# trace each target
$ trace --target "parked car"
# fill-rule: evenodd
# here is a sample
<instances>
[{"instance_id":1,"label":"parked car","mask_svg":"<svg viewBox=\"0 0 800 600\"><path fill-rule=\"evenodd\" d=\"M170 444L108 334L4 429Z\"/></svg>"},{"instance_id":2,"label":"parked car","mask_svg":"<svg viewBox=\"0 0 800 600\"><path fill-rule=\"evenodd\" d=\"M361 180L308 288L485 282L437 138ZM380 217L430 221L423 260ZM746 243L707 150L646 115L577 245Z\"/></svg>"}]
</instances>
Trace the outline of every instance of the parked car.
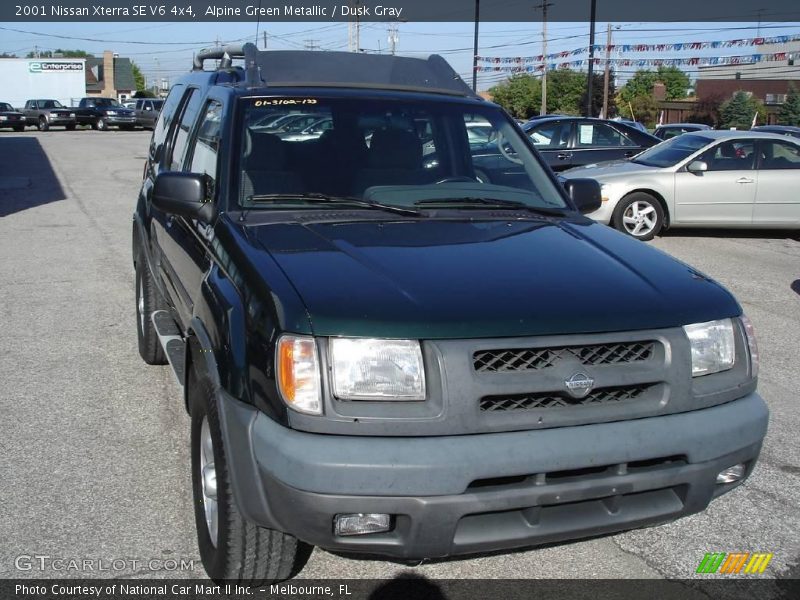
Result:
<instances>
[{"instance_id":1,"label":"parked car","mask_svg":"<svg viewBox=\"0 0 800 600\"><path fill-rule=\"evenodd\" d=\"M143 98L137 100L134 108L136 125L140 126L147 129L153 129L155 125L163 105L164 101L160 99Z\"/></svg>"},{"instance_id":2,"label":"parked car","mask_svg":"<svg viewBox=\"0 0 800 600\"><path fill-rule=\"evenodd\" d=\"M126 100L121 102L121 105L126 108L135 110L135 105L136 107L137 101L135 100Z\"/></svg>"},{"instance_id":3,"label":"parked car","mask_svg":"<svg viewBox=\"0 0 800 600\"><path fill-rule=\"evenodd\" d=\"M75 113L78 125L89 125L95 130L106 131L112 126L127 130L133 130L136 124L136 116L134 110L123 107L117 100L112 98L96 97L86 97L81 99Z\"/></svg>"},{"instance_id":4,"label":"parked car","mask_svg":"<svg viewBox=\"0 0 800 600\"><path fill-rule=\"evenodd\" d=\"M27 100L23 111L27 125L36 125L40 131L47 131L52 126L63 126L68 130L74 130L76 126L76 118L75 109L68 108L61 104L58 100L50 99L33 99Z\"/></svg>"},{"instance_id":5,"label":"parked car","mask_svg":"<svg viewBox=\"0 0 800 600\"><path fill-rule=\"evenodd\" d=\"M278 136L285 141L300 141L316 139L320 138L325 132L331 130L333 126L333 122L331 118L326 117L315 121L303 129L297 132L288 131L285 133L278 134Z\"/></svg>"},{"instance_id":6,"label":"parked car","mask_svg":"<svg viewBox=\"0 0 800 600\"><path fill-rule=\"evenodd\" d=\"M632 160L585 166L562 173L564 179L590 177L601 183L603 200L601 208L588 216L642 240L652 239L663 227L743 227L800 228L800 197L796 188L800 180L800 142L790 137L752 131L716 131L710 130L678 136L644 152Z\"/></svg>"},{"instance_id":7,"label":"parked car","mask_svg":"<svg viewBox=\"0 0 800 600\"><path fill-rule=\"evenodd\" d=\"M624 124L637 129L643 132L648 133L647 127L642 123L634 120L626 119L619 117L615 117L609 120L616 122Z\"/></svg>"},{"instance_id":8,"label":"parked car","mask_svg":"<svg viewBox=\"0 0 800 600\"><path fill-rule=\"evenodd\" d=\"M752 128L751 131L756 131L768 133L772 133L791 136L793 137L800 138L800 127L779 125L768 125L764 126L757 126Z\"/></svg>"},{"instance_id":9,"label":"parked car","mask_svg":"<svg viewBox=\"0 0 800 600\"><path fill-rule=\"evenodd\" d=\"M653 136L623 123L592 118L574 117L548 117L529 122L522 126L538 152L552 169L557 172L578 166L603 161L631 157L661 141ZM508 161L514 161L514 157L509 155L496 139L484 145L473 145L472 150L476 165L480 171L481 178L492 183L511 167Z\"/></svg>"},{"instance_id":10,"label":"parked car","mask_svg":"<svg viewBox=\"0 0 800 600\"><path fill-rule=\"evenodd\" d=\"M694 123L675 123L671 124L659 125L654 132L655 136L662 140L666 140L684 133L708 130L713 129L709 125Z\"/></svg>"},{"instance_id":11,"label":"parked car","mask_svg":"<svg viewBox=\"0 0 800 600\"><path fill-rule=\"evenodd\" d=\"M573 178L563 188L508 113L478 97L439 55L425 59L345 52L262 51L250 44L200 51L192 71L174 84L155 128L133 219L136 324L140 354L147 364L170 364L189 413L193 503L200 558L212 580L257 583L293 576L315 545L339 552L370 553L408 560L509 549L652 525L704 510L708 503L742 483L753 471L767 428L768 408L756 392L758 356L750 323L731 293L688 266L582 216L600 206L598 183ZM517 171L491 184L477 181L465 125L479 118L491 124ZM317 119L330 118L334 126L318 139L291 142L252 126L271 106L299 102ZM423 146L432 140L439 164L425 168ZM219 61L222 72L202 70L207 61ZM244 59L247 69L229 69L232 59Z\"/></svg>"},{"instance_id":12,"label":"parked car","mask_svg":"<svg viewBox=\"0 0 800 600\"><path fill-rule=\"evenodd\" d=\"M293 112L273 118L274 115L270 113L264 115L261 122L255 125L256 128L265 133L282 133L287 132L290 127L296 127L297 132L310 125L315 121L319 119L319 115Z\"/></svg>"},{"instance_id":13,"label":"parked car","mask_svg":"<svg viewBox=\"0 0 800 600\"><path fill-rule=\"evenodd\" d=\"M11 128L15 131L20 132L24 130L26 122L25 115L21 112L16 110L9 104L4 102L0 102L0 128Z\"/></svg>"}]
</instances>

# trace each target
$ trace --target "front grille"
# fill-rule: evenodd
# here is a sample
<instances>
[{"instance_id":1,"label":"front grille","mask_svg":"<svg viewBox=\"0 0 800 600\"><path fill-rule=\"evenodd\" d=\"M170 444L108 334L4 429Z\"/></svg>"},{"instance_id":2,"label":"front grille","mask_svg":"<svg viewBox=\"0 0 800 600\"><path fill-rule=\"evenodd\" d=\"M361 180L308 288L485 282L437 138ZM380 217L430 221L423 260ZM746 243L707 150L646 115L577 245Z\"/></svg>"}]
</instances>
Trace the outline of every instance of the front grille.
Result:
<instances>
[{"instance_id":1,"label":"front grille","mask_svg":"<svg viewBox=\"0 0 800 600\"><path fill-rule=\"evenodd\" d=\"M476 372L512 372L544 369L552 366L561 358L574 357L584 365L599 365L629 363L648 360L653 354L655 349L655 341L641 341L639 342L609 343L601 344L547 348L534 348L487 350L478 351L473 354L473 365Z\"/></svg>"},{"instance_id":2,"label":"front grille","mask_svg":"<svg viewBox=\"0 0 800 600\"><path fill-rule=\"evenodd\" d=\"M542 409L602 404L616 403L636 399L653 386L649 384L598 389L591 392L584 398L574 398L567 393L554 392L493 396L486 396L480 399L480 410L484 412Z\"/></svg>"}]
</instances>

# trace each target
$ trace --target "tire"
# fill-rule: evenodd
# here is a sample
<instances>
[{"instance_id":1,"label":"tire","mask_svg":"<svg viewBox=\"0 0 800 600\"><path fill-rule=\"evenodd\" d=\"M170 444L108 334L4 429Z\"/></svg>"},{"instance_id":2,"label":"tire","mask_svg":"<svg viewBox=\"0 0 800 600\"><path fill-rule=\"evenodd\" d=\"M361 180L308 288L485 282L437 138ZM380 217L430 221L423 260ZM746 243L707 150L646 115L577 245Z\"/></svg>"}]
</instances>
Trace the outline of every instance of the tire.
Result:
<instances>
[{"instance_id":1,"label":"tire","mask_svg":"<svg viewBox=\"0 0 800 600\"><path fill-rule=\"evenodd\" d=\"M39 118L37 126L39 131L45 132L49 130L49 124L44 116L39 117Z\"/></svg>"},{"instance_id":2,"label":"tire","mask_svg":"<svg viewBox=\"0 0 800 600\"><path fill-rule=\"evenodd\" d=\"M187 382L191 414L191 453L192 479L196 526L201 559L208 576L217 583L230 581L258 585L285 580L295 575L307 561L311 548L291 535L276 530L260 527L244 519L237 507L230 483L226 451L222 439L215 396L207 379L201 378L194 363L189 370Z\"/></svg>"},{"instance_id":3,"label":"tire","mask_svg":"<svg viewBox=\"0 0 800 600\"><path fill-rule=\"evenodd\" d=\"M106 131L108 130L108 126L103 118L98 118L94 123L93 125L93 129L101 131Z\"/></svg>"},{"instance_id":4,"label":"tire","mask_svg":"<svg viewBox=\"0 0 800 600\"><path fill-rule=\"evenodd\" d=\"M166 356L160 343L154 326L150 317L154 311L166 309L167 307L156 286L144 256L140 254L136 264L136 314L138 345L140 355L147 364L154 365L160 365L167 364Z\"/></svg>"},{"instance_id":5,"label":"tire","mask_svg":"<svg viewBox=\"0 0 800 600\"><path fill-rule=\"evenodd\" d=\"M65 129L69 131L73 131L76 129L76 125L75 124L65 125Z\"/></svg>"},{"instance_id":6,"label":"tire","mask_svg":"<svg viewBox=\"0 0 800 600\"><path fill-rule=\"evenodd\" d=\"M615 228L622 232L642 241L652 240L663 228L665 220L664 211L659 200L650 194L643 192L635 192L621 199L613 213L612 222Z\"/></svg>"}]
</instances>

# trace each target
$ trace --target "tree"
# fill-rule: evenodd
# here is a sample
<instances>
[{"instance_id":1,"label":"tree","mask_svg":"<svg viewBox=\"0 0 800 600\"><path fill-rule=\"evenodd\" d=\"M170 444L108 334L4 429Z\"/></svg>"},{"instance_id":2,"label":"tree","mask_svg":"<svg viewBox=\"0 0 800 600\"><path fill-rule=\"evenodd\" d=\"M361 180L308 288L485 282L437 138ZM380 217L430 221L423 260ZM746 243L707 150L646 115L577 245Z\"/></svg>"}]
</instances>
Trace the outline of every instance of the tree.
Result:
<instances>
[{"instance_id":1,"label":"tree","mask_svg":"<svg viewBox=\"0 0 800 600\"><path fill-rule=\"evenodd\" d=\"M495 102L504 108L514 116L520 118L527 118L540 112L541 102L541 82L532 75L525 73L516 74L506 81L493 87L489 90Z\"/></svg>"},{"instance_id":2,"label":"tree","mask_svg":"<svg viewBox=\"0 0 800 600\"><path fill-rule=\"evenodd\" d=\"M646 96L652 96L653 87L657 80L655 72L647 70L638 70L619 91L617 105L626 105L635 98Z\"/></svg>"},{"instance_id":3,"label":"tree","mask_svg":"<svg viewBox=\"0 0 800 600\"><path fill-rule=\"evenodd\" d=\"M720 108L720 122L721 128L749 129L752 123L754 115L758 113L759 117L759 121L763 123L766 112L762 103L751 95L741 90L735 93L730 99L724 102Z\"/></svg>"},{"instance_id":4,"label":"tree","mask_svg":"<svg viewBox=\"0 0 800 600\"><path fill-rule=\"evenodd\" d=\"M717 127L721 122L720 109L723 102L723 96L719 93L701 97L695 104L693 112L686 117L685 121L688 122L706 124L713 127Z\"/></svg>"},{"instance_id":5,"label":"tree","mask_svg":"<svg viewBox=\"0 0 800 600\"><path fill-rule=\"evenodd\" d=\"M800 126L800 94L793 84L790 83L786 99L778 111L778 123L782 125Z\"/></svg>"},{"instance_id":6,"label":"tree","mask_svg":"<svg viewBox=\"0 0 800 600\"><path fill-rule=\"evenodd\" d=\"M93 58L94 55L82 50L64 50L59 48L53 51L45 50L47 51L29 52L26 56L26 58L51 58L55 57L72 58Z\"/></svg>"},{"instance_id":7,"label":"tree","mask_svg":"<svg viewBox=\"0 0 800 600\"><path fill-rule=\"evenodd\" d=\"M16 54L4 52L2 53L0 53L0 59L7 58L17 58Z\"/></svg>"},{"instance_id":8,"label":"tree","mask_svg":"<svg viewBox=\"0 0 800 600\"><path fill-rule=\"evenodd\" d=\"M146 90L139 90L134 93L132 97L135 99L144 98L156 98L157 96L150 90L144 89Z\"/></svg>"},{"instance_id":9,"label":"tree","mask_svg":"<svg viewBox=\"0 0 800 600\"><path fill-rule=\"evenodd\" d=\"M586 79L584 74L565 68L554 70L547 72L547 113L578 115L581 111L581 97L585 90Z\"/></svg>"},{"instance_id":10,"label":"tree","mask_svg":"<svg viewBox=\"0 0 800 600\"><path fill-rule=\"evenodd\" d=\"M580 99L580 114L584 116L597 116L602 111L604 90L604 73L593 72L592 85L592 97L589 115L586 114L586 99L588 91L587 86L587 76L581 74L583 80L582 93ZM613 72L610 71L609 92L609 114L615 113L615 88L613 82Z\"/></svg>"},{"instance_id":11,"label":"tree","mask_svg":"<svg viewBox=\"0 0 800 600\"><path fill-rule=\"evenodd\" d=\"M655 76L655 80L664 84L666 89L666 100L682 99L686 97L686 93L691 83L688 75L677 67L673 66L659 66Z\"/></svg>"},{"instance_id":12,"label":"tree","mask_svg":"<svg viewBox=\"0 0 800 600\"><path fill-rule=\"evenodd\" d=\"M145 78L143 74L138 66L135 62L131 61L131 65L134 79L135 83L135 87L137 91L142 91L146 89L146 83Z\"/></svg>"}]
</instances>

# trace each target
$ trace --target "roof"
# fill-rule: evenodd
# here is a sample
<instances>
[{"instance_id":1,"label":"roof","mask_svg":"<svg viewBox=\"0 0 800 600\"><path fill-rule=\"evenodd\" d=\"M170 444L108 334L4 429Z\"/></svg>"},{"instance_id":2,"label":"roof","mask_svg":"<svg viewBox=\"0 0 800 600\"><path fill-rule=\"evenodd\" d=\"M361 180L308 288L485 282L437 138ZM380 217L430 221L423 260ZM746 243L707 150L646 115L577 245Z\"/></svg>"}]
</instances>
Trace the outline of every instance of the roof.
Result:
<instances>
[{"instance_id":1,"label":"roof","mask_svg":"<svg viewBox=\"0 0 800 600\"><path fill-rule=\"evenodd\" d=\"M737 137L763 138L768 139L780 139L785 140L786 136L778 134L761 131L745 130L703 130L689 133L684 135L700 135L704 137L716 140Z\"/></svg>"},{"instance_id":2,"label":"roof","mask_svg":"<svg viewBox=\"0 0 800 600\"><path fill-rule=\"evenodd\" d=\"M135 90L136 86L133 71L132 64L129 58L124 58L114 57L114 88L117 90ZM105 75L103 71L104 63L103 57L90 57L86 59L86 88L87 92L101 92L104 88Z\"/></svg>"},{"instance_id":3,"label":"roof","mask_svg":"<svg viewBox=\"0 0 800 600\"><path fill-rule=\"evenodd\" d=\"M478 97L443 58L437 55L430 55L427 59L398 56L346 52L281 50L277 51L258 51L254 44L214 48L200 51L194 58L194 71L200 71L205 60L220 60L220 69L229 68L233 59L245 59L245 85L252 87L281 87L352 88L399 90L446 94L467 97Z\"/></svg>"},{"instance_id":4,"label":"roof","mask_svg":"<svg viewBox=\"0 0 800 600\"><path fill-rule=\"evenodd\" d=\"M658 125L656 129L671 128L692 127L696 127L700 130L712 129L709 125L705 124L695 123L669 123L667 124Z\"/></svg>"}]
</instances>

